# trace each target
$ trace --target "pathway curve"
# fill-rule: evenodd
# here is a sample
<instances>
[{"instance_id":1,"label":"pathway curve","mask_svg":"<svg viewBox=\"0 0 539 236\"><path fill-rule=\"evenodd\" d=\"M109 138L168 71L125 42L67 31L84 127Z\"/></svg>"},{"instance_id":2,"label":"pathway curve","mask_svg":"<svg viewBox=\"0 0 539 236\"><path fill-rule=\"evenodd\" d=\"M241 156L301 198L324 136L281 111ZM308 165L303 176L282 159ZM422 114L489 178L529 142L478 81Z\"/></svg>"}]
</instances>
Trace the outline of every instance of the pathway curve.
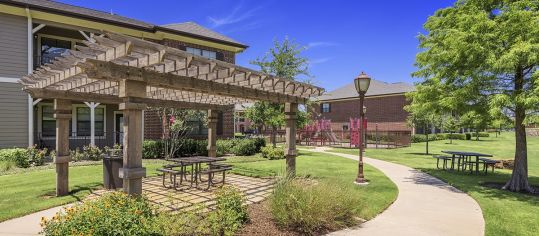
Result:
<instances>
[{"instance_id":1,"label":"pathway curve","mask_svg":"<svg viewBox=\"0 0 539 236\"><path fill-rule=\"evenodd\" d=\"M399 192L397 199L388 209L373 219L363 224L358 228L353 228L335 232L329 235L412 235L416 236L423 235L460 235L480 236L484 235L484 221L481 209L477 202L465 193L432 176L414 169L401 165L370 158L365 158L365 162L381 171L397 185ZM324 152L355 160L359 158L354 155L330 152L323 147L308 151Z\"/></svg>"}]
</instances>

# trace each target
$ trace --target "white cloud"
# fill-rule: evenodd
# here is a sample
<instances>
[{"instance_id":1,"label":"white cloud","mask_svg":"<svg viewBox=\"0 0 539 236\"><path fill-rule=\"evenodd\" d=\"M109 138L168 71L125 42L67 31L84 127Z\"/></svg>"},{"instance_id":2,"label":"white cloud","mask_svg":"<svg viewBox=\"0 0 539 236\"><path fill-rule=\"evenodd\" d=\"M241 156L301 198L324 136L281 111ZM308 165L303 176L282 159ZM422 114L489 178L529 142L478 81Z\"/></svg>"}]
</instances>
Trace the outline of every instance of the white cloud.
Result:
<instances>
[{"instance_id":1,"label":"white cloud","mask_svg":"<svg viewBox=\"0 0 539 236\"><path fill-rule=\"evenodd\" d=\"M332 42L316 41L315 42L311 42L307 44L306 48L309 49L317 47L323 47L336 46L339 44Z\"/></svg>"},{"instance_id":2,"label":"white cloud","mask_svg":"<svg viewBox=\"0 0 539 236\"><path fill-rule=\"evenodd\" d=\"M208 20L211 24L213 28L217 28L223 26L242 22L251 18L256 15L254 14L262 7L258 7L251 9L247 10L241 9L243 8L243 4L239 4L239 5L235 7L231 13L224 17L208 17Z\"/></svg>"},{"instance_id":3,"label":"white cloud","mask_svg":"<svg viewBox=\"0 0 539 236\"><path fill-rule=\"evenodd\" d=\"M326 58L321 58L310 60L309 59L309 63L310 65L321 64L331 60L333 58L329 57L324 57Z\"/></svg>"}]
</instances>

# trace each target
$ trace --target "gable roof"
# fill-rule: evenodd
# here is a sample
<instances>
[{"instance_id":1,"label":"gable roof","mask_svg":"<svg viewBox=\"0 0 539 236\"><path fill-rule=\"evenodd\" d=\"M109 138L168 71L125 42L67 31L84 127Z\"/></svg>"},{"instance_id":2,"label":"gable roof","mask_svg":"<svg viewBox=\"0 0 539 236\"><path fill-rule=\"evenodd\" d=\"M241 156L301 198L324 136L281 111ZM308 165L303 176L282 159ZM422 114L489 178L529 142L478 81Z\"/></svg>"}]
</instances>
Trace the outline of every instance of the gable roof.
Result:
<instances>
[{"instance_id":1,"label":"gable roof","mask_svg":"<svg viewBox=\"0 0 539 236\"><path fill-rule=\"evenodd\" d=\"M224 35L221 34L204 27L194 22L185 22L183 23L177 23L161 25L161 27L172 29L177 31L189 33L207 37L238 44L242 44L241 43Z\"/></svg>"},{"instance_id":2,"label":"gable roof","mask_svg":"<svg viewBox=\"0 0 539 236\"><path fill-rule=\"evenodd\" d=\"M393 83L389 83L372 79L369 88L365 96L375 96L395 94L401 94L414 91L415 87L410 84L402 82ZM332 100L350 98L357 98L358 96L354 83L351 83L344 86L323 94L316 99L323 101L328 100Z\"/></svg>"},{"instance_id":3,"label":"gable roof","mask_svg":"<svg viewBox=\"0 0 539 236\"><path fill-rule=\"evenodd\" d=\"M71 16L84 18L88 19L136 29L153 32L160 30L169 32L175 34L192 37L243 48L247 48L247 46L218 33L197 25L199 27L181 27L181 29L175 29L175 27L165 27L126 17L101 11L48 0L0 0L1 3L9 4L24 7ZM195 24L191 22L186 22L190 25Z\"/></svg>"}]
</instances>

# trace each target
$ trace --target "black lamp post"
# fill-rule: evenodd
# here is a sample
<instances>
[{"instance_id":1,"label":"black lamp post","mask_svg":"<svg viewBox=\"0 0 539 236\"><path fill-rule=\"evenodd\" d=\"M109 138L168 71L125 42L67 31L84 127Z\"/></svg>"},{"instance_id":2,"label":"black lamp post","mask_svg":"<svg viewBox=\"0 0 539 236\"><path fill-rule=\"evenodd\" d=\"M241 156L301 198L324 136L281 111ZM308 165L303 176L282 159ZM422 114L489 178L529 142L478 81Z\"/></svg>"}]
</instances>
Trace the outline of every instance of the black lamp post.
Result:
<instances>
[{"instance_id":1,"label":"black lamp post","mask_svg":"<svg viewBox=\"0 0 539 236\"><path fill-rule=\"evenodd\" d=\"M364 177L364 168L363 157L365 140L363 140L365 137L364 125L365 115L364 98L367 91L369 87L371 79L368 75L363 72L354 80L356 90L360 97L360 133L359 135L362 139L360 143L359 152L359 156L358 175L355 181L356 184L368 184Z\"/></svg>"}]
</instances>

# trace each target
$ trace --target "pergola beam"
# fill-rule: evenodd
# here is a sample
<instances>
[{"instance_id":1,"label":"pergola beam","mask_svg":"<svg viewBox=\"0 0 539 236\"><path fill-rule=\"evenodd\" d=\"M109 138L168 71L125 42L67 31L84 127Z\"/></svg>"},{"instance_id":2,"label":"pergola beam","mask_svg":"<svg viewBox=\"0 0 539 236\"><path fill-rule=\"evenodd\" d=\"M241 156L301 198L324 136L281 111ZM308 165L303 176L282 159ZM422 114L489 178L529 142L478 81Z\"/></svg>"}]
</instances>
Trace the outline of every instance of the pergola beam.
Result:
<instances>
[{"instance_id":1,"label":"pergola beam","mask_svg":"<svg viewBox=\"0 0 539 236\"><path fill-rule=\"evenodd\" d=\"M304 104L307 100L304 98L273 92L259 90L251 88L228 84L224 84L216 82L168 73L166 74L139 68L115 64L111 62L107 62L98 60L89 59L84 63L77 65L82 68L89 78L113 81L118 81L123 80L144 82L151 86L156 87L198 92L207 94L249 99L266 101L278 103L283 103L287 102Z\"/></svg>"},{"instance_id":2,"label":"pergola beam","mask_svg":"<svg viewBox=\"0 0 539 236\"><path fill-rule=\"evenodd\" d=\"M82 102L91 101L98 103L117 104L124 102L124 100L115 95L101 94L67 91L28 88L24 90L34 98L47 99L62 99ZM134 102L143 103L151 107L166 107L186 109L202 109L225 110L230 109L230 106L224 105L216 105L212 104L188 102L162 99L146 98L129 98Z\"/></svg>"}]
</instances>

